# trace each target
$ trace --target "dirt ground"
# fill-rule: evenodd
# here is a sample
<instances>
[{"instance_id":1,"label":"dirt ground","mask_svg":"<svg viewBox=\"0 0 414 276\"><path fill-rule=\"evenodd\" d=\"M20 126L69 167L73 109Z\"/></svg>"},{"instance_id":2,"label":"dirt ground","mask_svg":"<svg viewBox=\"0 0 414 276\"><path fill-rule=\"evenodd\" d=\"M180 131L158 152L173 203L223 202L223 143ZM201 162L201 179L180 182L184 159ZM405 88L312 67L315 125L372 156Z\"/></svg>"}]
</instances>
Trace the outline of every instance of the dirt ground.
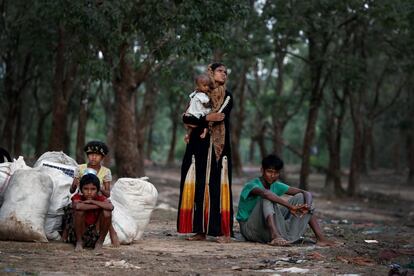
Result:
<instances>
[{"instance_id":1,"label":"dirt ground","mask_svg":"<svg viewBox=\"0 0 414 276\"><path fill-rule=\"evenodd\" d=\"M315 174L310 176L310 183L321 225L327 236L344 244L330 249L314 245L311 231L307 232L302 242L290 247L273 247L268 245L240 241L239 225L235 223L235 239L230 244L219 244L211 240L199 242L190 242L185 240L185 235L176 234L176 211L179 193L179 168L170 169L153 167L147 169L147 174L159 192L159 201L142 240L131 245L124 245L119 248L108 247L98 253L92 250L75 253L71 245L57 242L41 243L0 242L0 275L171 275L286 275L290 274L313 275L389 275L390 265L401 265L400 272L407 272L407 275L414 275L414 186L403 185L404 179L389 172L379 172L364 178L362 188L365 195L354 199L336 199L328 197L322 193L324 176ZM234 178L233 183L234 202L236 211L240 191L244 182L257 174L259 168L247 168L244 177ZM289 174L289 183L297 183L297 175L294 169Z\"/></svg>"}]
</instances>

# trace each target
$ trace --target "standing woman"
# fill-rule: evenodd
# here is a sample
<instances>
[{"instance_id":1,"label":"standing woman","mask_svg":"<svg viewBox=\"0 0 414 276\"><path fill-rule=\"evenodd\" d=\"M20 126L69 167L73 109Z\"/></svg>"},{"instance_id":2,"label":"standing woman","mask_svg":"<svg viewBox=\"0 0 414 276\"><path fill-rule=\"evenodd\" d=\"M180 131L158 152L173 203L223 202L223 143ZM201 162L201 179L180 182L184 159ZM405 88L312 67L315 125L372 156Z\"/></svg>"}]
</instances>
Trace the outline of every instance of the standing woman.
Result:
<instances>
[{"instance_id":1,"label":"standing woman","mask_svg":"<svg viewBox=\"0 0 414 276\"><path fill-rule=\"evenodd\" d=\"M223 63L213 63L208 66L208 72L212 85L209 96L212 108L211 113L201 118L183 116L183 122L187 124L196 125L190 135L182 163L181 173L179 209L177 221L177 228L179 233L196 233L186 240L205 240L207 235L218 237L217 242L229 242L232 234L233 218L233 210L231 186L231 172L232 168L230 138L230 114L233 104L232 95L226 90L227 70ZM209 124L209 134L204 138L199 137L207 120Z\"/></svg>"}]
</instances>

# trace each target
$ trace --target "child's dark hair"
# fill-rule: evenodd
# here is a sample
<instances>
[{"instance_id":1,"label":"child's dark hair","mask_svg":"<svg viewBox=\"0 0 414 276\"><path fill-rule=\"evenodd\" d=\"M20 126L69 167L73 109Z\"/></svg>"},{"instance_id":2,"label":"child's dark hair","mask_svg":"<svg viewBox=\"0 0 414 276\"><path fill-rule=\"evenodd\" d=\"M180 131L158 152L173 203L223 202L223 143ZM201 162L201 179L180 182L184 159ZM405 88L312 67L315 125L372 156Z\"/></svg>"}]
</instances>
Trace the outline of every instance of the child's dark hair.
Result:
<instances>
[{"instance_id":1,"label":"child's dark hair","mask_svg":"<svg viewBox=\"0 0 414 276\"><path fill-rule=\"evenodd\" d=\"M204 74L200 74L195 77L195 84L198 85L200 81L201 82L204 82L210 84L211 81L208 75L203 73Z\"/></svg>"},{"instance_id":2,"label":"child's dark hair","mask_svg":"<svg viewBox=\"0 0 414 276\"><path fill-rule=\"evenodd\" d=\"M262 163L262 168L265 169L275 169L279 171L283 168L284 164L282 160L276 155L275 154L271 154L263 158Z\"/></svg>"},{"instance_id":3,"label":"child's dark hair","mask_svg":"<svg viewBox=\"0 0 414 276\"><path fill-rule=\"evenodd\" d=\"M109 150L106 144L100 141L91 141L87 143L84 148L84 152L87 154L93 153L102 154L100 155L105 156L108 154Z\"/></svg>"},{"instance_id":4,"label":"child's dark hair","mask_svg":"<svg viewBox=\"0 0 414 276\"><path fill-rule=\"evenodd\" d=\"M96 186L98 193L100 190L100 182L99 178L95 175L91 173L87 173L89 174L85 174L80 180L80 190L82 191L83 186L84 186L87 184L92 184L95 186Z\"/></svg>"}]
</instances>

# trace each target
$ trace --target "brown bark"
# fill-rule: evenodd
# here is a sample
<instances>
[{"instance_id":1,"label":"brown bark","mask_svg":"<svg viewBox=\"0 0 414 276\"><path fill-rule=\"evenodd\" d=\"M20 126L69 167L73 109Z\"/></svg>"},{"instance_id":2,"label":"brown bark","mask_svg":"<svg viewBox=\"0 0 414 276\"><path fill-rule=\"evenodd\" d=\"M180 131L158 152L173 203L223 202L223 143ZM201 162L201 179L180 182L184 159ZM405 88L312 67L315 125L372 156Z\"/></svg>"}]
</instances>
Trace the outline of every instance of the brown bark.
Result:
<instances>
[{"instance_id":1,"label":"brown bark","mask_svg":"<svg viewBox=\"0 0 414 276\"><path fill-rule=\"evenodd\" d=\"M89 88L86 83L85 83L81 85L81 89L80 106L78 117L78 122L76 142L76 161L80 164L85 163L85 154L83 148L85 144L86 133L86 129L88 116L88 92Z\"/></svg>"},{"instance_id":2,"label":"brown bark","mask_svg":"<svg viewBox=\"0 0 414 276\"><path fill-rule=\"evenodd\" d=\"M261 158L259 159L263 159L267 154L266 146L265 143L265 139L264 135L266 130L266 125L263 124L259 131L259 132L256 133L255 140L256 140L259 147L260 156Z\"/></svg>"},{"instance_id":3,"label":"brown bark","mask_svg":"<svg viewBox=\"0 0 414 276\"><path fill-rule=\"evenodd\" d=\"M38 85L36 81L33 93L35 102L35 105L37 109L37 128L35 144L35 157L37 158L41 156L45 150L44 139L44 128L45 122L47 118L51 112L51 108L49 108L45 110L42 108L42 104L38 96Z\"/></svg>"},{"instance_id":4,"label":"brown bark","mask_svg":"<svg viewBox=\"0 0 414 276\"><path fill-rule=\"evenodd\" d=\"M283 134L285 126L285 124L283 120L280 120L276 119L273 123L273 148L273 152L281 158L283 159L283 149L284 143L283 138Z\"/></svg>"},{"instance_id":5,"label":"brown bark","mask_svg":"<svg viewBox=\"0 0 414 276\"><path fill-rule=\"evenodd\" d=\"M232 124L231 128L232 134L231 133L232 155L232 164L233 172L237 175L241 175L242 171L242 162L240 154L240 144L241 134L245 117L245 98L246 80L246 76L249 65L246 60L243 65L242 69L238 78L239 80L237 87L234 92L234 108L232 112L233 119L231 120Z\"/></svg>"},{"instance_id":6,"label":"brown bark","mask_svg":"<svg viewBox=\"0 0 414 276\"><path fill-rule=\"evenodd\" d=\"M145 86L146 87L142 107L138 115L136 120L137 138L137 146L139 154L142 157L139 158L140 166L144 167L144 159L145 153L144 146L145 148L145 143L148 137L148 133L152 124L153 124L155 115L157 94L158 91L156 86L152 79L147 79Z\"/></svg>"},{"instance_id":7,"label":"brown bark","mask_svg":"<svg viewBox=\"0 0 414 276\"><path fill-rule=\"evenodd\" d=\"M325 188L329 191L333 192L337 196L342 196L345 192L341 184L341 143L343 124L344 119L345 115L346 105L345 97L341 98L338 94L334 87L334 91L335 96L333 100L333 106L326 108L326 116L327 120L326 127L326 139L328 147L329 157L329 162L326 177L325 184ZM336 105L338 105L339 110L339 114L335 114ZM344 90L347 90L348 85L345 85Z\"/></svg>"},{"instance_id":8,"label":"brown bark","mask_svg":"<svg viewBox=\"0 0 414 276\"><path fill-rule=\"evenodd\" d=\"M249 148L248 161L251 165L254 161L255 146L255 142L253 138L250 138Z\"/></svg>"},{"instance_id":9,"label":"brown bark","mask_svg":"<svg viewBox=\"0 0 414 276\"><path fill-rule=\"evenodd\" d=\"M170 145L167 160L166 160L167 165L173 165L175 160L175 151L177 140L177 133L179 125L181 121L181 114L179 113L182 107L184 101L184 97L182 96L178 96L177 100L175 101L171 99L175 97L171 95L170 96L169 96L171 100L170 99L171 104L169 106L169 111L171 122L172 128L171 132ZM176 102L176 104L172 103Z\"/></svg>"},{"instance_id":10,"label":"brown bark","mask_svg":"<svg viewBox=\"0 0 414 276\"><path fill-rule=\"evenodd\" d=\"M19 155L21 152L22 139L21 134L21 124L19 120L21 120L22 104L22 100L24 96L24 93L31 79L29 75L29 69L31 65L31 54L27 53L25 56L23 65L20 71L16 64L17 64L15 49L14 49L3 56L4 61L6 65L6 71L4 83L4 90L7 102L7 110L5 114L5 123L1 137L1 144L13 155Z\"/></svg>"},{"instance_id":11,"label":"brown bark","mask_svg":"<svg viewBox=\"0 0 414 276\"><path fill-rule=\"evenodd\" d=\"M256 107L257 111L255 114L254 122L253 120L251 127L253 130L253 135L252 140L258 144L261 160L268 154L266 149L265 138L265 133L267 128L266 123L264 120L265 117L263 113L263 107L256 103ZM259 74L258 62L256 62L253 67L255 79L255 85L254 90L247 82L247 86L254 103L261 90L261 82Z\"/></svg>"},{"instance_id":12,"label":"brown bark","mask_svg":"<svg viewBox=\"0 0 414 276\"><path fill-rule=\"evenodd\" d=\"M315 129L318 116L318 112L320 107L323 95L322 74L324 64L321 58L327 50L328 42L326 41L321 49L316 45L315 38L311 35L309 35L309 55L310 69L311 83L312 87L311 90L310 105L308 113L307 122L303 143L302 158L302 163L300 173L300 182L299 187L304 190L308 190L308 179L310 172L310 153L315 133Z\"/></svg>"},{"instance_id":13,"label":"brown bark","mask_svg":"<svg viewBox=\"0 0 414 276\"><path fill-rule=\"evenodd\" d=\"M401 158L401 130L398 137L398 139L393 140L392 149L392 160L393 168L396 174L398 174L402 173Z\"/></svg>"},{"instance_id":14,"label":"brown bark","mask_svg":"<svg viewBox=\"0 0 414 276\"><path fill-rule=\"evenodd\" d=\"M106 114L105 118L106 136L106 143L109 149L109 151L105 158L103 162L104 166L109 167L113 165L115 146L114 127L115 129L114 122L114 111L115 113L114 106L115 106L113 97L114 93L105 88L103 84L104 83L101 79L100 81L97 93L97 97L104 109Z\"/></svg>"},{"instance_id":15,"label":"brown bark","mask_svg":"<svg viewBox=\"0 0 414 276\"><path fill-rule=\"evenodd\" d=\"M67 131L68 121L68 112L69 102L73 92L73 88L77 71L78 65L75 60L70 65L65 58L66 49L65 40L65 32L63 26L59 26L58 35L58 44L56 49L55 70L53 84L52 127L49 141L48 150L52 151L64 150L67 145L69 144L67 140L68 135Z\"/></svg>"},{"instance_id":16,"label":"brown bark","mask_svg":"<svg viewBox=\"0 0 414 276\"><path fill-rule=\"evenodd\" d=\"M147 145L145 154L145 158L148 160L151 160L152 153L153 147L153 129L153 124L152 122L149 126L149 128L147 138Z\"/></svg>"},{"instance_id":17,"label":"brown bark","mask_svg":"<svg viewBox=\"0 0 414 276\"><path fill-rule=\"evenodd\" d=\"M114 137L115 143L115 159L117 166L118 177L138 177L144 175L144 169L139 159L139 154L137 146L137 140L135 114L135 98L134 87L129 87L125 81L126 80L116 80L112 82L115 92L115 99L116 103L115 112L115 133Z\"/></svg>"},{"instance_id":18,"label":"brown bark","mask_svg":"<svg viewBox=\"0 0 414 276\"><path fill-rule=\"evenodd\" d=\"M106 58L107 63L114 67L114 78L112 82L115 95L115 108L114 131L114 155L117 168L118 177L135 177L144 175L144 155L141 146L140 136L143 133L138 134L137 129L141 131L141 124L137 121L136 102L136 91L148 76L151 68L151 64L148 60L142 63L139 70L134 70L127 55L130 45L126 42L122 42L119 48L119 64L115 67L111 58ZM141 112L143 116L146 113Z\"/></svg>"},{"instance_id":19,"label":"brown bark","mask_svg":"<svg viewBox=\"0 0 414 276\"><path fill-rule=\"evenodd\" d=\"M409 169L408 173L407 184L410 185L414 185L414 132L411 130L410 129L406 138L406 145L407 157L408 169Z\"/></svg>"},{"instance_id":20,"label":"brown bark","mask_svg":"<svg viewBox=\"0 0 414 276\"><path fill-rule=\"evenodd\" d=\"M349 179L348 182L348 188L347 192L349 196L353 196L357 194L359 190L360 178L361 165L362 145L362 135L363 137L361 116L362 116L360 99L358 97L355 93L350 93L350 106L351 114L353 125L353 142L351 159ZM364 93L360 90L359 92Z\"/></svg>"},{"instance_id":21,"label":"brown bark","mask_svg":"<svg viewBox=\"0 0 414 276\"><path fill-rule=\"evenodd\" d=\"M282 153L283 145L283 133L286 123L286 117L281 114L285 113L281 104L279 104L278 107L272 114L273 130L273 135L272 139L273 143L273 152L281 158L283 159ZM278 74L276 81L275 93L278 101L282 95L284 87L284 68L285 70L284 62L285 56L286 54L281 51L285 50L285 46L279 46L277 43L276 48L276 62Z\"/></svg>"},{"instance_id":22,"label":"brown bark","mask_svg":"<svg viewBox=\"0 0 414 276\"><path fill-rule=\"evenodd\" d=\"M172 116L175 118L172 118L172 127L171 134L170 145L168 154L167 163L168 165L172 165L174 164L175 156L175 150L177 139L178 122L179 124L178 117L179 116Z\"/></svg>"},{"instance_id":23,"label":"brown bark","mask_svg":"<svg viewBox=\"0 0 414 276\"><path fill-rule=\"evenodd\" d=\"M49 110L49 112L45 112L39 113L38 118L37 127L37 131L35 147L35 157L37 158L41 156L45 150L44 139L44 134L45 122L47 118L50 113L51 110Z\"/></svg>"},{"instance_id":24,"label":"brown bark","mask_svg":"<svg viewBox=\"0 0 414 276\"><path fill-rule=\"evenodd\" d=\"M369 114L364 114L364 100L366 96L366 86L365 82L354 84L354 89L349 94L351 116L353 124L353 142L349 177L347 193L350 196L354 196L359 192L362 155L363 153L363 118ZM358 57L362 65L360 74L365 77L367 73L367 65L364 41L364 32L356 34L353 49L353 54Z\"/></svg>"}]
</instances>

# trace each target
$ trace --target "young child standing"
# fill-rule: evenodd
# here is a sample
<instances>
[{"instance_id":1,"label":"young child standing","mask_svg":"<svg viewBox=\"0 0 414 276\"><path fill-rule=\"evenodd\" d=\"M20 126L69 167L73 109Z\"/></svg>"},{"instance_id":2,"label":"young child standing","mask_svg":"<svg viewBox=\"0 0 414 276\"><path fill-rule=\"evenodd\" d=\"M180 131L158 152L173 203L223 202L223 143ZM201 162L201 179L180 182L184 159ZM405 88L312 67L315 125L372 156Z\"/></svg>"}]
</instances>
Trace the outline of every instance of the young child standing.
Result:
<instances>
[{"instance_id":1,"label":"young child standing","mask_svg":"<svg viewBox=\"0 0 414 276\"><path fill-rule=\"evenodd\" d=\"M200 74L195 79L196 89L190 95L190 102L188 107L184 115L185 116L193 116L198 119L203 116L206 116L211 110L211 105L209 95L211 83L209 76L205 74ZM196 126L187 124L185 126L187 130L187 134L185 136L184 141L188 144L192 130ZM203 131L200 135L201 138L205 138L208 130L208 125L206 120L206 125L202 127L204 127Z\"/></svg>"},{"instance_id":2,"label":"young child standing","mask_svg":"<svg viewBox=\"0 0 414 276\"><path fill-rule=\"evenodd\" d=\"M102 165L102 163L109 150L106 144L100 141L90 141L85 145L84 150L86 154L88 159L88 163L83 164L79 165L78 175L75 177L70 189L70 193L74 193L79 186L79 179L84 175L91 169L95 171L100 183L99 195L103 195L107 198L110 197L110 193L112 177L111 170L108 168ZM111 223L110 227L109 232L111 240L113 246L117 247L120 243L116 232Z\"/></svg>"},{"instance_id":3,"label":"young child standing","mask_svg":"<svg viewBox=\"0 0 414 276\"><path fill-rule=\"evenodd\" d=\"M97 250L101 249L105 238L111 225L112 211L114 207L107 197L99 195L100 187L100 182L97 176L93 174L85 174L79 181L79 192L72 197L73 223L73 228L76 235L69 235L69 237L75 236L76 240L71 240L69 241L76 244L75 251L80 251L85 247L91 247Z\"/></svg>"}]
</instances>

